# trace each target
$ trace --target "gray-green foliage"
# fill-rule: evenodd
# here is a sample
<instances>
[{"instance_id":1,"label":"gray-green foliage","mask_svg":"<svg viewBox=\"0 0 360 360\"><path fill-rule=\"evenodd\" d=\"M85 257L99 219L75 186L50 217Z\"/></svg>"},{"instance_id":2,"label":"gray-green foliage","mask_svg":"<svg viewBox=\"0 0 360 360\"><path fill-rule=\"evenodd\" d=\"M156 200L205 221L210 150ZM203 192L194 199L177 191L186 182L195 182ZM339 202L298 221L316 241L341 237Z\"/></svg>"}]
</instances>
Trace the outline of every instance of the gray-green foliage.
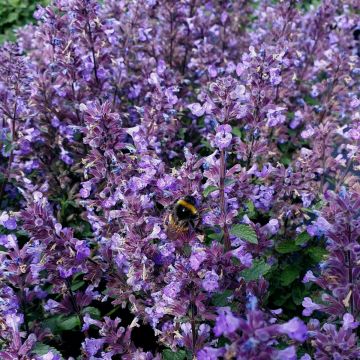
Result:
<instances>
[{"instance_id":1,"label":"gray-green foliage","mask_svg":"<svg viewBox=\"0 0 360 360\"><path fill-rule=\"evenodd\" d=\"M14 29L25 24L30 23L34 21L33 14L36 9L37 4L45 5L50 1L48 0L0 0L0 44L7 40L14 41L15 39Z\"/></svg>"}]
</instances>

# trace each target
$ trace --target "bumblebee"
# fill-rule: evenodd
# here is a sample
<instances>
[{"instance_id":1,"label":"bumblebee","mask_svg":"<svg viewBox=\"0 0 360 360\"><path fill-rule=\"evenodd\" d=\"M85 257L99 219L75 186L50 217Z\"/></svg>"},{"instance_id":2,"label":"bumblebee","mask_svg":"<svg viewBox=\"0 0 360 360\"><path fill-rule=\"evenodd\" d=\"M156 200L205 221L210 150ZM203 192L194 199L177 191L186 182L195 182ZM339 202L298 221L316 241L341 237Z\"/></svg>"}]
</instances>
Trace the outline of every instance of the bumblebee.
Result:
<instances>
[{"instance_id":1,"label":"bumblebee","mask_svg":"<svg viewBox=\"0 0 360 360\"><path fill-rule=\"evenodd\" d=\"M168 236L173 239L177 239L193 232L195 228L195 222L198 217L198 210L196 206L196 199L192 196L186 196L178 200L173 206L170 213L168 215L165 220L165 223Z\"/></svg>"}]
</instances>

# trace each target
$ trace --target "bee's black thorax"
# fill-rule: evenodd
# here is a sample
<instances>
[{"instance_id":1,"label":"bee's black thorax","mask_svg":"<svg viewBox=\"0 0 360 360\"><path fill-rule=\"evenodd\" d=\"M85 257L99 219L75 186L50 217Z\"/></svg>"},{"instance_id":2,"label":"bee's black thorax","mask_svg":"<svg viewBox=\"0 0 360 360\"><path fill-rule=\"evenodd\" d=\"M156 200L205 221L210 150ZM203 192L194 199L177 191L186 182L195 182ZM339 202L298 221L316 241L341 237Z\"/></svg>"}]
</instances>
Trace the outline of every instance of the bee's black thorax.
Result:
<instances>
[{"instance_id":1,"label":"bee's black thorax","mask_svg":"<svg viewBox=\"0 0 360 360\"><path fill-rule=\"evenodd\" d=\"M195 216L190 210L183 206L179 204L176 204L175 208L175 212L177 219L181 220L194 219L196 218L196 214Z\"/></svg>"},{"instance_id":2,"label":"bee's black thorax","mask_svg":"<svg viewBox=\"0 0 360 360\"><path fill-rule=\"evenodd\" d=\"M175 211L175 215L178 220L191 220L196 218L197 216L196 201L194 197L192 196L185 196L185 197L177 201L177 202L174 209Z\"/></svg>"},{"instance_id":3,"label":"bee's black thorax","mask_svg":"<svg viewBox=\"0 0 360 360\"><path fill-rule=\"evenodd\" d=\"M168 232L172 237L175 234L184 234L190 231L195 228L195 221L198 216L198 211L196 205L196 201L194 197L190 196L186 196L178 200L173 206L168 216L166 217L166 221Z\"/></svg>"}]
</instances>

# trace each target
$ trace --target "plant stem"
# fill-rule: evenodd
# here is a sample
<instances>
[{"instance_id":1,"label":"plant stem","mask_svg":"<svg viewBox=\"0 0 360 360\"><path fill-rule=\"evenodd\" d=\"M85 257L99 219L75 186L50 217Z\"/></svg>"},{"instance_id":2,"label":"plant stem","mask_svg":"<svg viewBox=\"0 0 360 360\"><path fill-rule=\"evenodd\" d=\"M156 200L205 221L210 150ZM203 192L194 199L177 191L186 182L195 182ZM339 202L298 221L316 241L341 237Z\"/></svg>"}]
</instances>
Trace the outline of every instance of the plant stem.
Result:
<instances>
[{"instance_id":1,"label":"plant stem","mask_svg":"<svg viewBox=\"0 0 360 360\"><path fill-rule=\"evenodd\" d=\"M173 59L173 45L174 39L173 35L174 29L174 16L170 9L169 11L170 17L170 48L169 61L169 65L171 69L173 65L172 63Z\"/></svg>"},{"instance_id":2,"label":"plant stem","mask_svg":"<svg viewBox=\"0 0 360 360\"><path fill-rule=\"evenodd\" d=\"M71 288L71 284L69 280L70 279L66 279L66 285L70 298L71 303L74 311L77 315L79 319L80 323L80 327L82 328L84 321L83 315L81 314L81 310L78 305L76 299L76 298ZM85 335L87 336L87 331L84 331Z\"/></svg>"},{"instance_id":3,"label":"plant stem","mask_svg":"<svg viewBox=\"0 0 360 360\"><path fill-rule=\"evenodd\" d=\"M251 140L252 138L251 142L250 149L246 165L246 167L247 171L250 167L251 166L251 162L253 154L253 150L254 142L255 140L253 135L251 135Z\"/></svg>"},{"instance_id":4,"label":"plant stem","mask_svg":"<svg viewBox=\"0 0 360 360\"><path fill-rule=\"evenodd\" d=\"M224 238L223 236L225 252L230 250L231 246L228 227L227 228L226 219L227 210L226 212L225 188L226 166L225 154L225 150L223 148L220 153L220 206L222 218L224 222L223 226Z\"/></svg>"},{"instance_id":5,"label":"plant stem","mask_svg":"<svg viewBox=\"0 0 360 360\"><path fill-rule=\"evenodd\" d=\"M7 171L6 169L6 174L0 188L0 204L1 204L5 187L10 177L11 169L12 164L14 155L13 152L13 147L12 145L8 162ZM9 116L12 121L11 123L12 143L15 143L17 139L16 128L16 121L17 105L17 101L14 106L14 112L11 118L10 116ZM18 91L16 91L16 94L18 94Z\"/></svg>"},{"instance_id":6,"label":"plant stem","mask_svg":"<svg viewBox=\"0 0 360 360\"><path fill-rule=\"evenodd\" d=\"M25 293L23 289L21 289L21 295L20 293L21 301L21 309L23 313L24 319L24 324L26 333L29 334L29 326L28 315L26 305L26 298Z\"/></svg>"},{"instance_id":7,"label":"plant stem","mask_svg":"<svg viewBox=\"0 0 360 360\"><path fill-rule=\"evenodd\" d=\"M347 251L348 265L348 278L350 285L350 291L352 291L353 287L353 272L351 256L351 251L349 250ZM352 294L351 293L349 302L350 306L350 313L353 314L354 314L354 299Z\"/></svg>"},{"instance_id":8,"label":"plant stem","mask_svg":"<svg viewBox=\"0 0 360 360\"><path fill-rule=\"evenodd\" d=\"M189 49L189 44L186 44L185 52L182 64L182 75L185 75L187 64L187 60ZM191 2L190 7L189 17L192 18L194 13L195 6L196 0ZM188 24L187 31L187 39L189 39L190 33L191 32Z\"/></svg>"},{"instance_id":9,"label":"plant stem","mask_svg":"<svg viewBox=\"0 0 360 360\"><path fill-rule=\"evenodd\" d=\"M191 315L191 320L192 338L192 352L194 357L195 357L196 351L196 347L197 337L195 319L196 311L196 307L193 297L194 295L192 290L191 297L190 307Z\"/></svg>"}]
</instances>

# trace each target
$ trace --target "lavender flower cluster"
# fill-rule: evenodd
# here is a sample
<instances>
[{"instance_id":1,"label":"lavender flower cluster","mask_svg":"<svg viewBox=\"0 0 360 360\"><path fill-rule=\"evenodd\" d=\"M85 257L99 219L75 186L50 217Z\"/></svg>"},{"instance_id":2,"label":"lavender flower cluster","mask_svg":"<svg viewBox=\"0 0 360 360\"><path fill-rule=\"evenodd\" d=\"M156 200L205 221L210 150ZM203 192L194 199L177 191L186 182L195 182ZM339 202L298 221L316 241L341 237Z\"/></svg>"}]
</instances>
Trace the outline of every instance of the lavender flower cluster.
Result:
<instances>
[{"instance_id":1,"label":"lavender flower cluster","mask_svg":"<svg viewBox=\"0 0 360 360\"><path fill-rule=\"evenodd\" d=\"M305 1L127 0L54 0L47 8L39 7L34 15L38 23L18 30L16 44L4 43L0 51L0 360L114 359L283 360L354 360L360 358L360 171L360 6L357 0L324 0L310 6ZM195 203L188 205L197 216L189 227L170 223L178 201L190 195Z\"/></svg>"}]
</instances>

